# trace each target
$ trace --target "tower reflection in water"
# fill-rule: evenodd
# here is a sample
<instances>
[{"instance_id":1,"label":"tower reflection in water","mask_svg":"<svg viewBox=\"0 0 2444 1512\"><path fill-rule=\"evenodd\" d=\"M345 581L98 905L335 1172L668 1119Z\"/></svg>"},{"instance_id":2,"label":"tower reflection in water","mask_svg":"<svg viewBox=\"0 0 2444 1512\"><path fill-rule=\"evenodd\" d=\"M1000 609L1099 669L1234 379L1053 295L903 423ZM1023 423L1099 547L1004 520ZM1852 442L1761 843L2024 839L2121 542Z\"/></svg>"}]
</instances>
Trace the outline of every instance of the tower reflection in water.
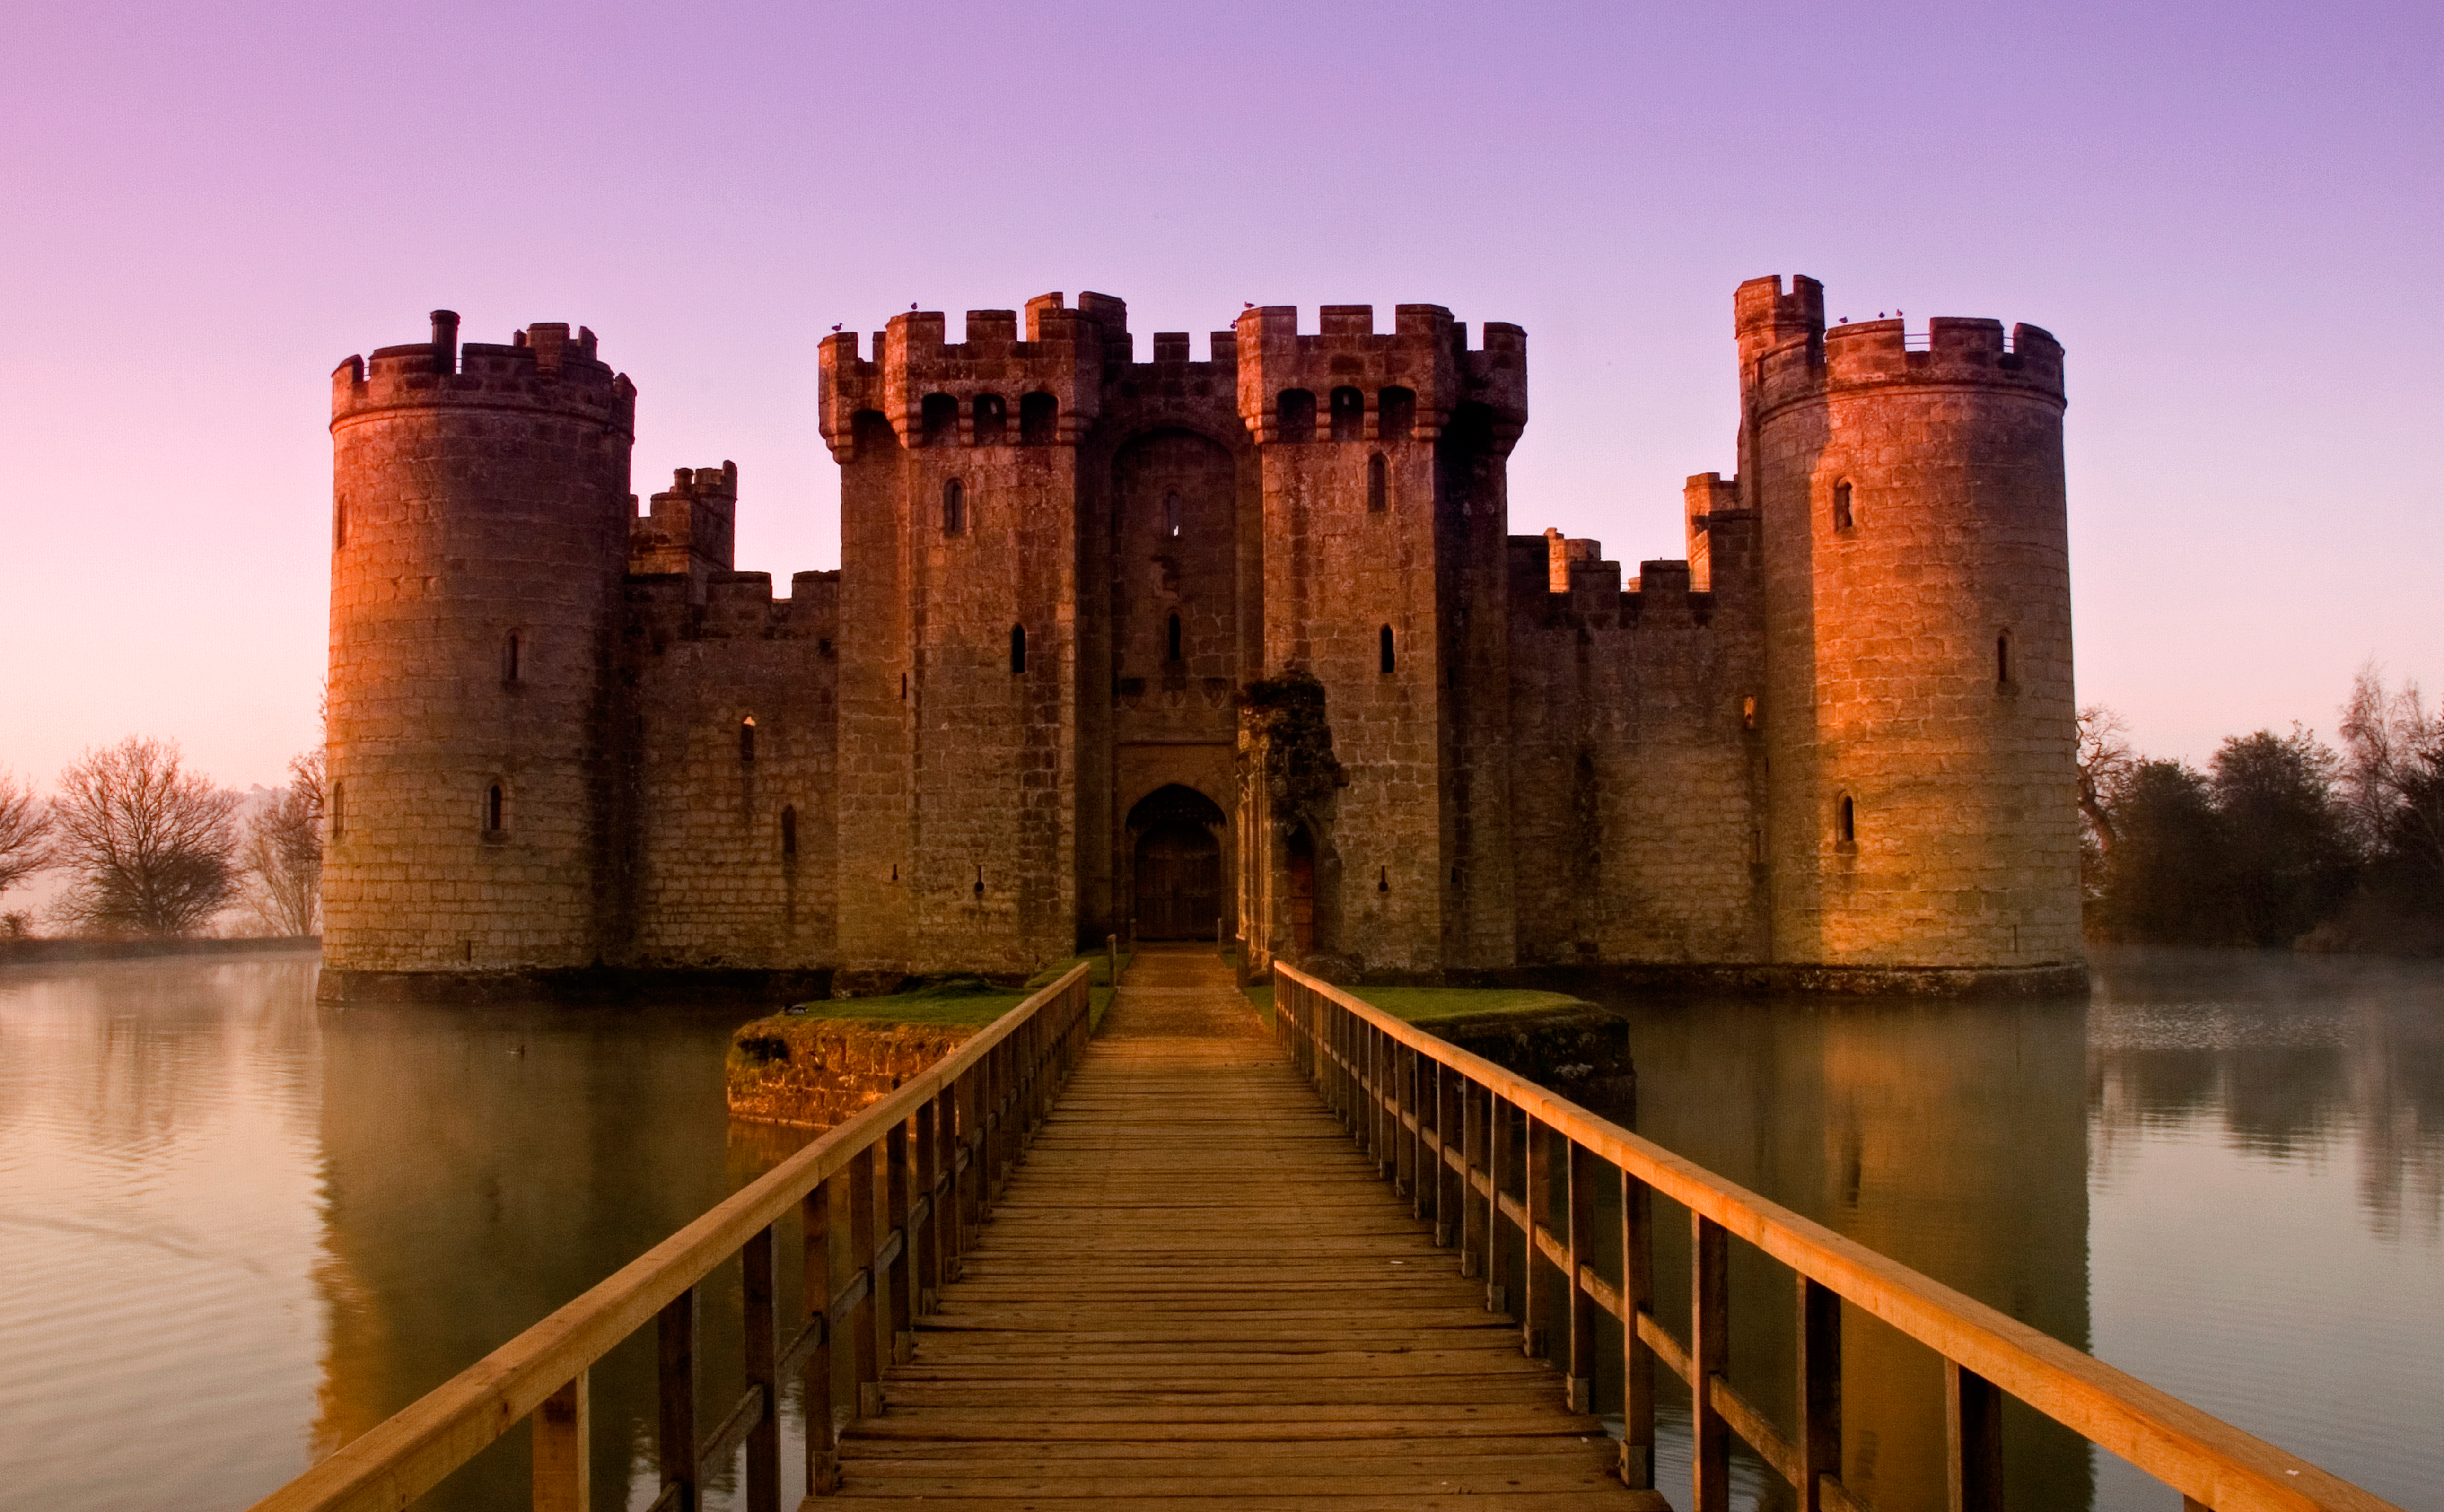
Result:
<instances>
[{"instance_id":1,"label":"tower reflection in water","mask_svg":"<svg viewBox=\"0 0 2444 1512\"><path fill-rule=\"evenodd\" d=\"M322 1454L361 1434L690 1222L783 1152L768 1143L729 1153L721 1060L740 1009L353 1006L325 1012L324 1041L324 1256L317 1273L330 1317L314 1441ZM592 1387L596 1497L621 1505L620 1486L655 1476L654 1329L649 1325L594 1369ZM729 1409L741 1367L735 1262L708 1279L699 1309L700 1413ZM524 1506L529 1479L527 1432L515 1429L418 1505L438 1508Z\"/></svg>"},{"instance_id":2,"label":"tower reflection in water","mask_svg":"<svg viewBox=\"0 0 2444 1512\"><path fill-rule=\"evenodd\" d=\"M1638 1070L1637 1133L2082 1350L2090 1345L2084 1096L2085 1001L1991 1003L1707 1000L1670 1005L1621 1003ZM1844 1479L1881 1512L1942 1508L1945 1447L1941 1362L1935 1354L1853 1308L1844 1308ZM1735 1242L1731 1275L1732 1383L1787 1430L1794 1419L1796 1284L1788 1270ZM2093 1477L2084 1441L2013 1402L2006 1407L2007 1499L2011 1505L2083 1508L2092 1502ZM1690 1264L1686 1210L1657 1203L1658 1317L1685 1338ZM1659 1368L1657 1485L1685 1504L1689 1454L1687 1393ZM1751 1460L1734 1466L1735 1484L1762 1506L1788 1505L1789 1488Z\"/></svg>"}]
</instances>

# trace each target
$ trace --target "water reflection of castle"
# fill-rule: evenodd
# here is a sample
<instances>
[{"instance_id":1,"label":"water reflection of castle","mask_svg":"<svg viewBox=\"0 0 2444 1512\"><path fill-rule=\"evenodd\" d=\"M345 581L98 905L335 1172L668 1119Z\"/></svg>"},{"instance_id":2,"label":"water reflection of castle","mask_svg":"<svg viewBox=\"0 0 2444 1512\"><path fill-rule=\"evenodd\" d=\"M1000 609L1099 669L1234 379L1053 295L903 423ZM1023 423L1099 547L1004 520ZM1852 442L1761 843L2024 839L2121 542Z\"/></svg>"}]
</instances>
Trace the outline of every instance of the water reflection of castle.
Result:
<instances>
[{"instance_id":1,"label":"water reflection of castle","mask_svg":"<svg viewBox=\"0 0 2444 1512\"><path fill-rule=\"evenodd\" d=\"M1922 1002L1837 1005L1750 1001L1632 1009L1642 1134L2083 1350L2089 1344L2083 1005L2076 1000L1965 1007ZM1941 1508L1945 1445L1941 1369L1934 1354L1849 1309L1844 1360L1845 1482L1882 1512ZM1733 1381L1787 1424L1795 1358L1790 1274L1752 1254L1735 1272ZM2007 1419L2011 1505L2077 1508L2090 1504L2091 1474L2084 1442L2015 1406ZM1657 1255L1667 1307L1686 1308L1685 1265Z\"/></svg>"},{"instance_id":2,"label":"water reflection of castle","mask_svg":"<svg viewBox=\"0 0 2444 1512\"><path fill-rule=\"evenodd\" d=\"M315 1269L329 1318L313 1444L321 1454L366 1431L728 1196L720 1062L731 1014L658 1009L632 1014L498 1008L476 1011L357 1008L327 1022L324 1038L324 1257ZM597 1486L624 1486L632 1453L651 1454L650 1358L614 1355L593 1375ZM514 1433L421 1503L433 1507L524 1504L526 1435ZM706 1369L737 1355L735 1306L704 1306Z\"/></svg>"}]
</instances>

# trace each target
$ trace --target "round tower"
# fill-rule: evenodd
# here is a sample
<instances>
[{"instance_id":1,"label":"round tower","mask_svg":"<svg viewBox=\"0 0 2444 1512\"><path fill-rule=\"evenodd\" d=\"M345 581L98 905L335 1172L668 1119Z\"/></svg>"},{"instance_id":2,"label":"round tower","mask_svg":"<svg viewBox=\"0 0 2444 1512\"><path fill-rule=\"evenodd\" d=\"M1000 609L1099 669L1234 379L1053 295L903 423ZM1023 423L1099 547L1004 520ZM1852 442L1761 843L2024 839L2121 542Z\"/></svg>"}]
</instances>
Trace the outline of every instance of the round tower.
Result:
<instances>
[{"instance_id":1,"label":"round tower","mask_svg":"<svg viewBox=\"0 0 2444 1512\"><path fill-rule=\"evenodd\" d=\"M1743 463L1761 519L1767 617L1768 795L1773 956L1781 963L2009 974L2031 982L2066 979L2081 970L2074 709L2063 438L2062 347L2044 330L1983 320L1934 319L1925 337L1907 335L1899 319L1825 327L1819 286L1768 278L1743 284L1736 296L1744 392Z\"/></svg>"},{"instance_id":2,"label":"round tower","mask_svg":"<svg viewBox=\"0 0 2444 1512\"><path fill-rule=\"evenodd\" d=\"M635 389L597 360L593 332L538 323L504 345L458 344L456 315L435 311L432 342L391 347L344 362L333 375L334 497L328 710L328 837L324 878L325 996L413 989L415 980L593 965L603 953L602 883L616 874L609 740L614 640L633 507L628 486Z\"/></svg>"}]
</instances>

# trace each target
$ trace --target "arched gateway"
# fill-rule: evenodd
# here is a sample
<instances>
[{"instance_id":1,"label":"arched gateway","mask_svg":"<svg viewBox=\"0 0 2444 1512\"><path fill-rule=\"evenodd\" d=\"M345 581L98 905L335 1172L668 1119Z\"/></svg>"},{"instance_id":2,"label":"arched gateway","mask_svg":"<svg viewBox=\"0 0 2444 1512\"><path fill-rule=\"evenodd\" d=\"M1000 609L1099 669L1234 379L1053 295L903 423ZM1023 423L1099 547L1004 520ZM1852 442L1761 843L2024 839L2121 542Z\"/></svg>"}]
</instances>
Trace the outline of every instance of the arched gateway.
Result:
<instances>
[{"instance_id":1,"label":"arched gateway","mask_svg":"<svg viewBox=\"0 0 2444 1512\"><path fill-rule=\"evenodd\" d=\"M1144 940L1210 939L1223 909L1221 828L1227 822L1222 809L1204 794L1176 783L1157 789L1132 807L1126 822L1131 843L1136 937Z\"/></svg>"}]
</instances>

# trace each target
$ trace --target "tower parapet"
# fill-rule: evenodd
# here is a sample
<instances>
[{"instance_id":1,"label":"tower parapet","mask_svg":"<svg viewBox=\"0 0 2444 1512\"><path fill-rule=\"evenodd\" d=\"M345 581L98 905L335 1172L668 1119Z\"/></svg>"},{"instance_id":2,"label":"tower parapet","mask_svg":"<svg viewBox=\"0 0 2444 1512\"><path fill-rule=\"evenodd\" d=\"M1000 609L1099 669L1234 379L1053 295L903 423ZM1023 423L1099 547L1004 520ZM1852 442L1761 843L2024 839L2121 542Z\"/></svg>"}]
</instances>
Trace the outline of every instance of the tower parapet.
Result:
<instances>
[{"instance_id":1,"label":"tower parapet","mask_svg":"<svg viewBox=\"0 0 2444 1512\"><path fill-rule=\"evenodd\" d=\"M1805 402L1828 392L1939 384L1972 385L2017 392L2063 402L2063 348L2047 330L2023 323L2011 328L2008 341L2001 321L1937 317L1923 337L1909 335L1899 319L1831 325L1816 341L1785 342L1759 356L1750 371L1759 413L1766 414L1787 404Z\"/></svg>"},{"instance_id":2,"label":"tower parapet","mask_svg":"<svg viewBox=\"0 0 2444 1512\"><path fill-rule=\"evenodd\" d=\"M1019 337L1020 315L1009 310L969 310L964 342L949 343L942 312L910 311L894 317L874 339L872 358L860 358L856 333L836 333L820 343L820 427L836 458L845 464L855 456L855 416L871 411L887 418L902 446L1007 444L1076 446L1100 413L1106 372L1127 366L1129 355L1125 302L1087 291L1072 310L1059 292L1039 296L1025 304L1025 339Z\"/></svg>"},{"instance_id":3,"label":"tower parapet","mask_svg":"<svg viewBox=\"0 0 2444 1512\"><path fill-rule=\"evenodd\" d=\"M1300 335L1297 306L1263 306L1244 311L1236 323L1240 415L1259 444L1304 440L1437 439L1463 405L1479 404L1490 413L1492 436L1502 455L1514 444L1527 420L1525 332L1508 323L1486 323L1481 348L1468 347L1467 328L1439 304L1397 305L1393 331L1376 333L1371 305L1321 305L1319 333ZM1305 404L1285 422L1281 408L1284 394L1305 394L1312 406L1312 433L1307 433ZM1356 396L1357 407L1336 407L1335 393ZM1393 396L1392 414L1385 415L1386 395Z\"/></svg>"}]
</instances>

